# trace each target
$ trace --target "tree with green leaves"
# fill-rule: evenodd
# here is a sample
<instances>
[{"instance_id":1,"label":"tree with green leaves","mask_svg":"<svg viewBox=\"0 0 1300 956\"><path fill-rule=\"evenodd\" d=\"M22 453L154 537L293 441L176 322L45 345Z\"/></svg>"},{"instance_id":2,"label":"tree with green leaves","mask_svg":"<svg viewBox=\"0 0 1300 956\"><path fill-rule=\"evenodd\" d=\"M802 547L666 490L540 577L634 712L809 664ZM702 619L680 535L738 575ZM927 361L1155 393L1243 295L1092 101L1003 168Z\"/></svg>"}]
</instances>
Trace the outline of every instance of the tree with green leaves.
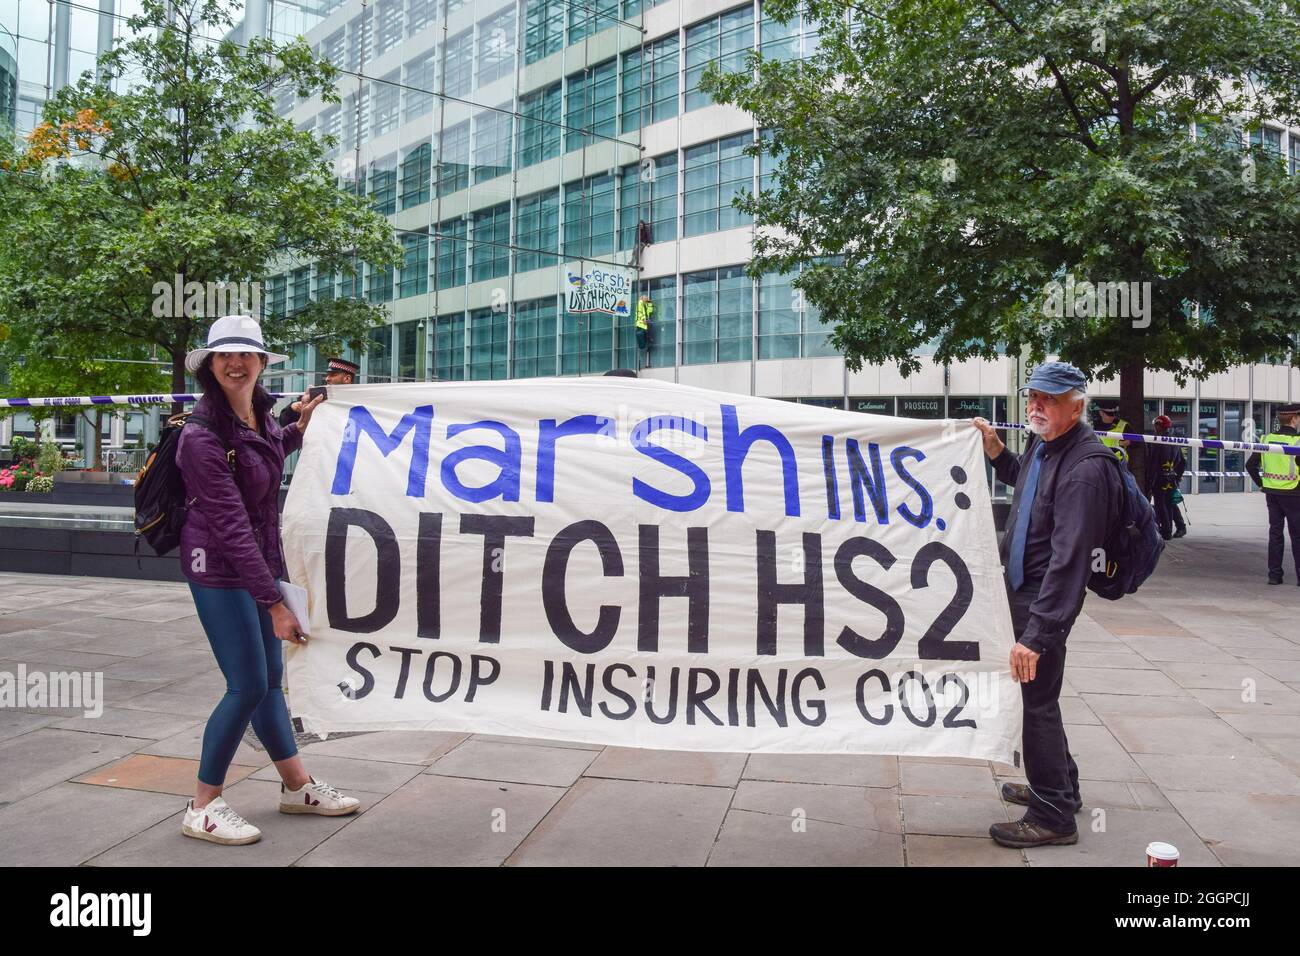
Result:
<instances>
[{"instance_id":1,"label":"tree with green leaves","mask_svg":"<svg viewBox=\"0 0 1300 956\"><path fill-rule=\"evenodd\" d=\"M36 336L30 327L0 325L0 397L15 397L85 395L128 395L166 392L169 369L154 362L149 347L123 340L50 337ZM94 436L100 436L107 416L130 407L126 405L95 405L74 408L86 422ZM93 468L103 468L103 444L96 437L92 451L88 448L88 465ZM52 415L56 409L33 406L30 411L37 422ZM0 409L0 416L14 414L18 409Z\"/></svg>"},{"instance_id":2,"label":"tree with green leaves","mask_svg":"<svg viewBox=\"0 0 1300 956\"><path fill-rule=\"evenodd\" d=\"M200 308L174 307L190 298L155 292L155 287L213 288L222 283L254 282L284 263L317 262L321 268L349 276L365 262L392 267L402 255L388 222L362 198L339 187L325 153L333 143L298 129L275 112L273 90L289 86L299 95L337 103L335 67L315 57L302 39L282 45L257 36L241 47L230 38L231 0L144 0L143 12L129 21L133 36L99 58L99 70L58 91L45 106L44 118L24 144L0 143L0 225L7 240L0 249L0 320L40 337L95 342L113 338L160 349L171 362L171 391L184 391L184 356L204 335L213 317ZM263 329L269 343L314 339L324 347L364 347L367 330L385 319L384 308L354 298L322 302L291 317L268 316Z\"/></svg>"},{"instance_id":3,"label":"tree with green leaves","mask_svg":"<svg viewBox=\"0 0 1300 956\"><path fill-rule=\"evenodd\" d=\"M1300 21L1292 2L1232 0L765 0L765 14L785 20L801 10L820 25L820 48L806 61L752 62L752 72L708 76L703 85L718 101L742 106L770 131L764 142L779 165L771 188L737 201L756 218L753 274L807 267L793 283L820 309L850 367L891 361L914 373L921 348L932 344L939 363L1029 350L1035 361L1052 352L1098 376L1119 375L1123 418L1142 423L1143 370L1170 370L1181 384L1240 364L1293 355L1300 318L1300 175L1288 175L1277 139L1261 130L1264 120L1295 124L1300 116Z\"/></svg>"}]
</instances>

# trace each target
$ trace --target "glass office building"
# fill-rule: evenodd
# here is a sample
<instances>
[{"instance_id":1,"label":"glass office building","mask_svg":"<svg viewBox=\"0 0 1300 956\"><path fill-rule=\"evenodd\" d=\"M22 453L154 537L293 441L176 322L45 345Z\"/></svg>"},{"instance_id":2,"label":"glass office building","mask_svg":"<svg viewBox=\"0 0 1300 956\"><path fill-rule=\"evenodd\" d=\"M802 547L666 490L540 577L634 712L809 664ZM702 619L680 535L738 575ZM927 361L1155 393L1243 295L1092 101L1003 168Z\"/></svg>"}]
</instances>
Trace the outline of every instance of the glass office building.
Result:
<instances>
[{"instance_id":1,"label":"glass office building","mask_svg":"<svg viewBox=\"0 0 1300 956\"><path fill-rule=\"evenodd\" d=\"M922 355L923 371L905 380L891 364L850 372L831 347L817 310L795 292L790 275L747 276L754 224L730 204L736 193L757 190L774 173L769 162L743 153L762 133L748 113L712 103L698 85L709 64L737 70L751 48L767 57L802 58L817 49L817 29L810 22L775 23L758 0L494 0L249 0L236 36L301 37L340 69L337 104L297 99L292 89L275 90L278 111L301 128L338 139L330 158L341 184L365 196L389 219L404 252L396 269L379 269L360 262L355 275L331 275L310 262L286 262L264 281L263 308L284 315L322 297L355 296L386 305L389 321L371 332L369 346L358 359L366 381L472 380L598 374L615 367L641 367L643 376L836 408L928 418L1008 415L1008 394L1018 372L1014 358L941 365ZM1300 398L1300 370L1261 363L1180 387L1169 374L1147 373L1148 420L1163 411L1183 434L1232 437L1272 427L1274 406ZM628 271L654 305L654 340L647 354L637 355L632 315L569 311L565 294L574 272L590 268ZM128 0L76 8L66 27L42 34L51 12L47 0L0 0L0 9L20 9L34 34L69 38L68 71L84 65L85 29ZM298 391L322 372L327 357L308 342L289 343L290 370L267 384ZM1300 173L1300 131L1269 124L1258 139ZM1188 481L1188 491L1243 490L1249 481L1214 473ZM1239 472L1241 460L1206 453L1197 464L1205 472ZM37 43L27 55L41 75L58 60ZM1118 395L1118 381L1092 383L1097 396Z\"/></svg>"}]
</instances>

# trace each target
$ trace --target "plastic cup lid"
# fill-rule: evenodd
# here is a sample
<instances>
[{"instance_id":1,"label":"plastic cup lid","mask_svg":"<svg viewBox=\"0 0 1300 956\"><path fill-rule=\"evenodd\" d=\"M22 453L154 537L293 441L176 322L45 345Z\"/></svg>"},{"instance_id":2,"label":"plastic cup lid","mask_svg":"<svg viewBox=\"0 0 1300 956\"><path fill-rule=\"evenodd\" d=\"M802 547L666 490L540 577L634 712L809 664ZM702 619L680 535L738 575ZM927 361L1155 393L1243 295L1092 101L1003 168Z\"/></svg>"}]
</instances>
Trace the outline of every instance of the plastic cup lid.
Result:
<instances>
[{"instance_id":1,"label":"plastic cup lid","mask_svg":"<svg viewBox=\"0 0 1300 956\"><path fill-rule=\"evenodd\" d=\"M1161 842L1151 842L1148 846L1146 851L1148 855L1158 859L1176 859L1180 856L1177 848L1170 844Z\"/></svg>"}]
</instances>

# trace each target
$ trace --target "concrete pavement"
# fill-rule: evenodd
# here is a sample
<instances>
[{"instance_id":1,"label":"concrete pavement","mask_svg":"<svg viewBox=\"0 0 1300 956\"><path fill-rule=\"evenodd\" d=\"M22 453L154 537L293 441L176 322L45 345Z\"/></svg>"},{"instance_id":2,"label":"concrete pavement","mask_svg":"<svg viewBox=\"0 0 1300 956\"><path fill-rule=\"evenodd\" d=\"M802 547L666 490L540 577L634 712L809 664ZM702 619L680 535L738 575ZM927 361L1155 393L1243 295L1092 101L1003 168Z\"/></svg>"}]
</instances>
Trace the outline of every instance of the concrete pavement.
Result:
<instances>
[{"instance_id":1,"label":"concrete pavement","mask_svg":"<svg viewBox=\"0 0 1300 956\"><path fill-rule=\"evenodd\" d=\"M1265 585L1265 513L1262 495L1189 496L1190 536L1170 543L1156 577L1135 596L1114 604L1090 597L1070 639L1063 704L1069 741L1080 767L1084 800L1078 845L1017 851L997 847L985 836L990 822L1019 817L997 794L1001 780L1022 779L1013 768L980 761L876 757L673 753L512 738L428 732L384 732L339 736L302 747L309 770L362 799L362 812L348 818L288 817L276 812L277 778L264 750L242 745L227 784L228 801L265 834L255 846L227 848L184 839L177 830L186 798L192 791L203 724L224 686L184 585L0 573L0 669L103 671L106 703L101 717L37 707L0 707L0 865L682 865L1139 866L1150 839L1176 844L1184 865L1300 865L1300 595L1290 554L1285 586Z\"/></svg>"}]
</instances>

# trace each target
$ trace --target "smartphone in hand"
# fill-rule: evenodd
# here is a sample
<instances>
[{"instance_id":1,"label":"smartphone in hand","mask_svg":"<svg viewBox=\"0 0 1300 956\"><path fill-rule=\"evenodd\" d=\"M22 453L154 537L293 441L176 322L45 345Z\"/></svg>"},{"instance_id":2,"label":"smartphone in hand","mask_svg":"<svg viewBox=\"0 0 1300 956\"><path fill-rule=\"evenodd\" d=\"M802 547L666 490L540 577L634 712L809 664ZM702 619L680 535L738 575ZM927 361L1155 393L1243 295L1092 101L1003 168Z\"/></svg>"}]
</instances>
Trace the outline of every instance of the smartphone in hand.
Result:
<instances>
[{"instance_id":1,"label":"smartphone in hand","mask_svg":"<svg viewBox=\"0 0 1300 956\"><path fill-rule=\"evenodd\" d=\"M308 389L308 401L315 401L318 397L322 397L326 396L327 392L326 386L313 386Z\"/></svg>"}]
</instances>

